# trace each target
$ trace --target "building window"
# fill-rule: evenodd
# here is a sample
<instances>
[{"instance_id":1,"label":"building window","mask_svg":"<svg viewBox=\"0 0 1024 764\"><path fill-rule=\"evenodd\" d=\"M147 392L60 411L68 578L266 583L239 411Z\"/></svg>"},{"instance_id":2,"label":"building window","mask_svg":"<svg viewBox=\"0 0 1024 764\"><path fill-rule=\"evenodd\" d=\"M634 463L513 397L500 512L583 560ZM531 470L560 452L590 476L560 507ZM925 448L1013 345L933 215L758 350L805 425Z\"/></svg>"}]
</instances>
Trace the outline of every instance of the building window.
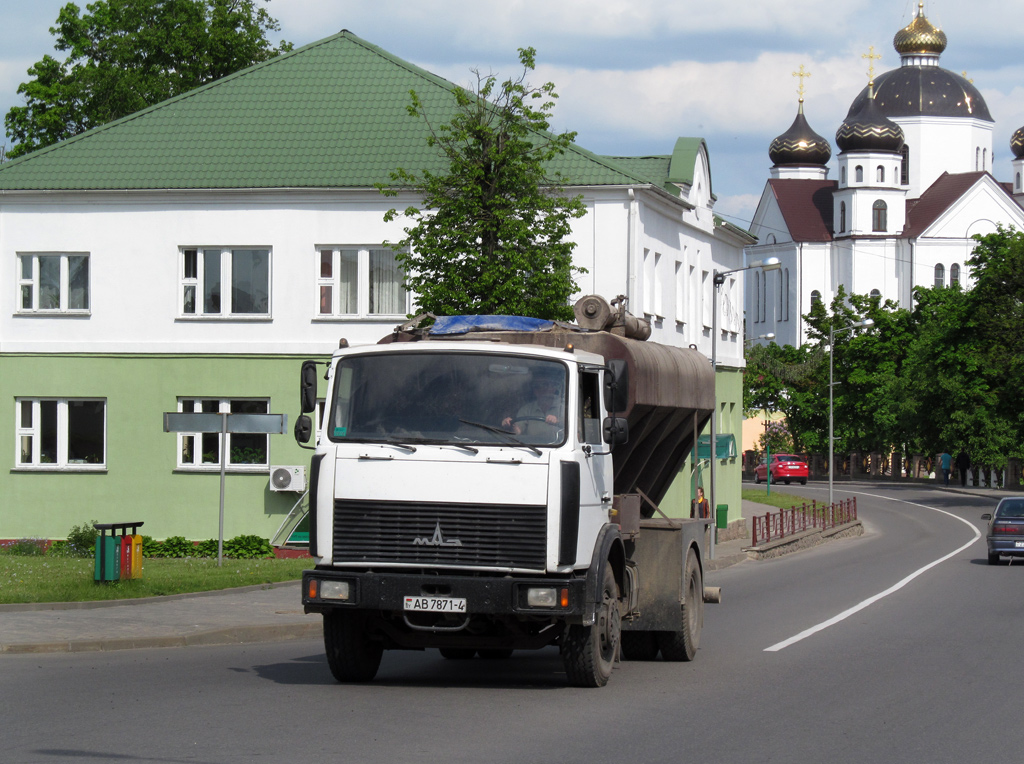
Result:
<instances>
[{"instance_id":1,"label":"building window","mask_svg":"<svg viewBox=\"0 0 1024 764\"><path fill-rule=\"evenodd\" d=\"M905 143L900 152L902 157L900 172L900 179L901 185L909 185L910 148Z\"/></svg>"},{"instance_id":2,"label":"building window","mask_svg":"<svg viewBox=\"0 0 1024 764\"><path fill-rule=\"evenodd\" d=\"M759 270L754 270L754 276L754 319L755 323L759 323L761 314L760 305L760 282L763 275Z\"/></svg>"},{"instance_id":3,"label":"building window","mask_svg":"<svg viewBox=\"0 0 1024 764\"><path fill-rule=\"evenodd\" d=\"M18 255L18 313L86 313L90 310L89 269L89 255L82 253L35 253Z\"/></svg>"},{"instance_id":4,"label":"building window","mask_svg":"<svg viewBox=\"0 0 1024 764\"><path fill-rule=\"evenodd\" d=\"M847 182L847 177L846 168L844 165L841 169L841 173L840 186L845 186Z\"/></svg>"},{"instance_id":5,"label":"building window","mask_svg":"<svg viewBox=\"0 0 1024 764\"><path fill-rule=\"evenodd\" d=\"M644 312L648 315L658 317L663 316L662 291L660 272L660 264L661 254L645 248L643 259L643 302Z\"/></svg>"},{"instance_id":6,"label":"building window","mask_svg":"<svg viewBox=\"0 0 1024 764\"><path fill-rule=\"evenodd\" d=\"M783 282L784 280L784 313L782 319L788 321L789 321L791 292L790 291L790 272L788 268L784 270Z\"/></svg>"},{"instance_id":7,"label":"building window","mask_svg":"<svg viewBox=\"0 0 1024 764\"><path fill-rule=\"evenodd\" d=\"M960 283L960 266L955 263L950 266L950 286L957 285Z\"/></svg>"},{"instance_id":8,"label":"building window","mask_svg":"<svg viewBox=\"0 0 1024 764\"><path fill-rule=\"evenodd\" d=\"M881 200L876 200L872 207L872 230L875 232L885 232L887 229L887 206L885 202Z\"/></svg>"},{"instance_id":9,"label":"building window","mask_svg":"<svg viewBox=\"0 0 1024 764\"><path fill-rule=\"evenodd\" d=\"M870 298L875 299L881 299L881 294L878 289L872 289L869 294Z\"/></svg>"},{"instance_id":10,"label":"building window","mask_svg":"<svg viewBox=\"0 0 1024 764\"><path fill-rule=\"evenodd\" d=\"M265 470L269 464L268 434L228 433L226 448L228 469L258 471ZM220 433L179 433L177 467L183 469L220 469ZM260 399L178 398L178 412L194 413L269 414L269 399Z\"/></svg>"},{"instance_id":11,"label":"building window","mask_svg":"<svg viewBox=\"0 0 1024 764\"><path fill-rule=\"evenodd\" d=\"M216 247L182 248L181 297L180 313L184 316L219 317L270 316L270 249L237 249Z\"/></svg>"},{"instance_id":12,"label":"building window","mask_svg":"<svg viewBox=\"0 0 1024 764\"><path fill-rule=\"evenodd\" d=\"M1018 172L1015 177L1015 186L1017 190L1020 190L1021 186L1021 174L1022 173Z\"/></svg>"},{"instance_id":13,"label":"building window","mask_svg":"<svg viewBox=\"0 0 1024 764\"><path fill-rule=\"evenodd\" d=\"M981 167L982 171L987 170L987 148L982 150L982 163Z\"/></svg>"},{"instance_id":14,"label":"building window","mask_svg":"<svg viewBox=\"0 0 1024 764\"><path fill-rule=\"evenodd\" d=\"M318 272L317 285L318 315L324 317L352 317L376 315L403 316L408 313L408 299L403 272L393 250L382 248L356 247L318 249Z\"/></svg>"},{"instance_id":15,"label":"building window","mask_svg":"<svg viewBox=\"0 0 1024 764\"><path fill-rule=\"evenodd\" d=\"M105 469L105 399L92 399L17 398L15 402L18 467L44 469Z\"/></svg>"},{"instance_id":16,"label":"building window","mask_svg":"<svg viewBox=\"0 0 1024 764\"><path fill-rule=\"evenodd\" d=\"M863 167L859 165L855 167L855 182L862 183L864 179Z\"/></svg>"},{"instance_id":17,"label":"building window","mask_svg":"<svg viewBox=\"0 0 1024 764\"><path fill-rule=\"evenodd\" d=\"M685 298L686 290L685 276L686 272L684 262L676 260L674 270L675 304L674 306L676 322L681 325L685 325L686 321L686 311L685 313L686 302Z\"/></svg>"},{"instance_id":18,"label":"building window","mask_svg":"<svg viewBox=\"0 0 1024 764\"><path fill-rule=\"evenodd\" d=\"M812 306L816 304L820 304L822 300L821 293L817 290L813 290L811 294L811 300Z\"/></svg>"},{"instance_id":19,"label":"building window","mask_svg":"<svg viewBox=\"0 0 1024 764\"><path fill-rule=\"evenodd\" d=\"M847 222L846 219L847 210L845 202L841 202L840 206L839 227L839 232L841 233L846 231Z\"/></svg>"},{"instance_id":20,"label":"building window","mask_svg":"<svg viewBox=\"0 0 1024 764\"><path fill-rule=\"evenodd\" d=\"M976 166L975 168L977 172L980 168L979 166L980 164L980 147L976 147Z\"/></svg>"},{"instance_id":21,"label":"building window","mask_svg":"<svg viewBox=\"0 0 1024 764\"><path fill-rule=\"evenodd\" d=\"M710 272L701 270L701 305L702 327L711 329L713 300L715 296L712 278Z\"/></svg>"},{"instance_id":22,"label":"building window","mask_svg":"<svg viewBox=\"0 0 1024 764\"><path fill-rule=\"evenodd\" d=\"M939 289L945 285L945 270L943 264L937 264L934 269L934 286Z\"/></svg>"},{"instance_id":23,"label":"building window","mask_svg":"<svg viewBox=\"0 0 1024 764\"><path fill-rule=\"evenodd\" d=\"M876 169L876 181L879 183L885 183L885 171L884 166L879 165Z\"/></svg>"}]
</instances>

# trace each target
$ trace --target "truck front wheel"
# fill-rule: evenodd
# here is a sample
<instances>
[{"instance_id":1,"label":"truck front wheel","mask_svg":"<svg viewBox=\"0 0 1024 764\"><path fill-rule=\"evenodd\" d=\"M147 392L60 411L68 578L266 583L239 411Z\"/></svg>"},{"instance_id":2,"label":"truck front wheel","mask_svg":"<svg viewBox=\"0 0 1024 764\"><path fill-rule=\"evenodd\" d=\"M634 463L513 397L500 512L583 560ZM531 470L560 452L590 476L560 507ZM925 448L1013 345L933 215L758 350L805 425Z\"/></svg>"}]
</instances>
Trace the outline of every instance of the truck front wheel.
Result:
<instances>
[{"instance_id":1,"label":"truck front wheel","mask_svg":"<svg viewBox=\"0 0 1024 764\"><path fill-rule=\"evenodd\" d=\"M595 615L595 621L591 626L569 625L561 646L562 660L571 685L581 687L601 687L608 683L618 651L621 630L620 591L610 563L605 562L601 586L602 600Z\"/></svg>"},{"instance_id":2,"label":"truck front wheel","mask_svg":"<svg viewBox=\"0 0 1024 764\"><path fill-rule=\"evenodd\" d=\"M323 620L325 649L329 666L334 678L340 682L369 682L374 678L379 668L382 657L383 647L381 643L370 640L366 633L366 614L360 611L335 611L324 613Z\"/></svg>"},{"instance_id":3,"label":"truck front wheel","mask_svg":"<svg viewBox=\"0 0 1024 764\"><path fill-rule=\"evenodd\" d=\"M693 659L698 648L703 621L703 593L702 578L696 554L691 547L687 554L683 580L684 588L684 600L682 606L682 630L657 632L657 640L665 661L689 661Z\"/></svg>"}]
</instances>

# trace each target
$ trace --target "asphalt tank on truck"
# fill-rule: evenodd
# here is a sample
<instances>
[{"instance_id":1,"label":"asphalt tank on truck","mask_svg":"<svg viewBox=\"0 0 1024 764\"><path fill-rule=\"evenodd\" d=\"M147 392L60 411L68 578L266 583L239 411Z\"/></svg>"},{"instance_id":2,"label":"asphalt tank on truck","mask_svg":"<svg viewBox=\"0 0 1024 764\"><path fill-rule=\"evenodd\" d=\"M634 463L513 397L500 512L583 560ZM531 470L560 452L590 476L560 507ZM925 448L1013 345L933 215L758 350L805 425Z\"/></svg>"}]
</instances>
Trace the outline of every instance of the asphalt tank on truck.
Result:
<instances>
[{"instance_id":1,"label":"asphalt tank on truck","mask_svg":"<svg viewBox=\"0 0 1024 764\"><path fill-rule=\"evenodd\" d=\"M441 317L424 329L419 318L398 327L376 346L338 349L328 367L329 392L310 470L310 550L318 564L303 575L303 601L307 612L322 612L328 663L339 681L369 681L376 674L385 650L438 648L447 659L504 658L514 651L558 645L570 684L604 686L617 658L691 660L698 649L703 619L703 545L709 520L654 517L714 409L714 375L707 358L693 350L645 342L650 326L597 296L588 296L576 304L577 324L500 316ZM316 362L306 361L302 370L303 413L295 429L300 442L310 440L316 388Z\"/></svg>"}]
</instances>

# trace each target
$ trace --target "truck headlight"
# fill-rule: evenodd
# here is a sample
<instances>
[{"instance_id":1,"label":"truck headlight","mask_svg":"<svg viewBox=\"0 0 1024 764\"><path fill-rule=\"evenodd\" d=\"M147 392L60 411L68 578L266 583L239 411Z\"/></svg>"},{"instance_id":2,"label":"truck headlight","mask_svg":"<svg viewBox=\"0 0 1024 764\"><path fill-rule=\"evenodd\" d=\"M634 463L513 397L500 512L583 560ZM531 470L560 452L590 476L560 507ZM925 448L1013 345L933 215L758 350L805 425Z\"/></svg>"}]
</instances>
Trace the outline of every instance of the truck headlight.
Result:
<instances>
[{"instance_id":1,"label":"truck headlight","mask_svg":"<svg viewBox=\"0 0 1024 764\"><path fill-rule=\"evenodd\" d=\"M346 581L324 580L319 581L319 596L323 599L349 600L351 595L351 589L350 582Z\"/></svg>"},{"instance_id":2,"label":"truck headlight","mask_svg":"<svg viewBox=\"0 0 1024 764\"><path fill-rule=\"evenodd\" d=\"M552 608L557 606L558 602L557 590L553 587L530 587L527 591L527 604L531 607L539 607Z\"/></svg>"}]
</instances>

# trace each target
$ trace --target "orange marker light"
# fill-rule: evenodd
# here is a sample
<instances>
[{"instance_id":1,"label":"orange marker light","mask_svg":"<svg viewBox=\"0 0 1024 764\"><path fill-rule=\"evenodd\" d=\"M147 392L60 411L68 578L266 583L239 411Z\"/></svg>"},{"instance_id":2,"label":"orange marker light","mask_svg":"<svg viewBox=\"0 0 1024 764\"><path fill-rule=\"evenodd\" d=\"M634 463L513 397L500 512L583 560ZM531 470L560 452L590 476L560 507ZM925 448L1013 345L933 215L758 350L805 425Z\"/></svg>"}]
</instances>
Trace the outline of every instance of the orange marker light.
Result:
<instances>
[{"instance_id":1,"label":"orange marker light","mask_svg":"<svg viewBox=\"0 0 1024 764\"><path fill-rule=\"evenodd\" d=\"M311 599L315 599L317 596L317 579L309 579L309 586L308 597Z\"/></svg>"},{"instance_id":2,"label":"orange marker light","mask_svg":"<svg viewBox=\"0 0 1024 764\"><path fill-rule=\"evenodd\" d=\"M569 592L568 588L562 588L560 594L560 606L563 608L569 608Z\"/></svg>"}]
</instances>

